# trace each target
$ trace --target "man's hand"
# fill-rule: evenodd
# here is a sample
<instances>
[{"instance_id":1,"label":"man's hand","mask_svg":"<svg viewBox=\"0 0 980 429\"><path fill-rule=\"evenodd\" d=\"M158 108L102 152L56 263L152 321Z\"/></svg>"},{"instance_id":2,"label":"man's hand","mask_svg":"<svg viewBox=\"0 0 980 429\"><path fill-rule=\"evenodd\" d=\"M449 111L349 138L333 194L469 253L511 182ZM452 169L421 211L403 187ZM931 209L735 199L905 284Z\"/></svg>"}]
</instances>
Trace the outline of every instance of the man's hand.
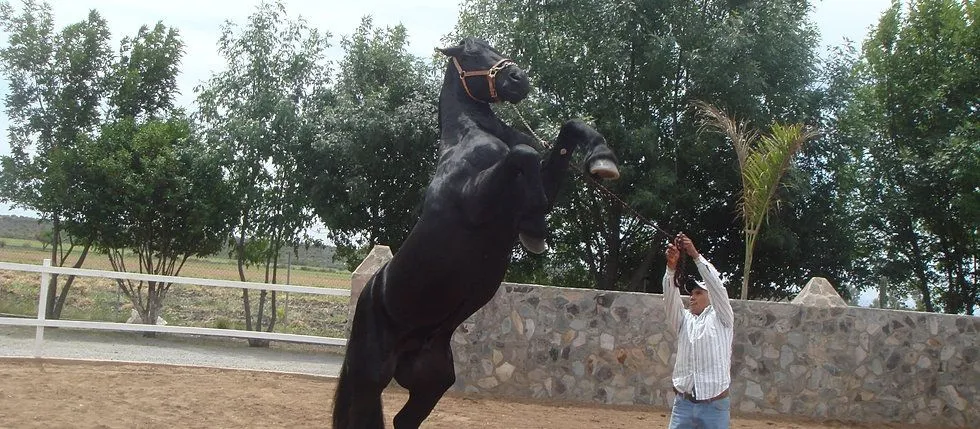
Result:
<instances>
[{"instance_id":1,"label":"man's hand","mask_svg":"<svg viewBox=\"0 0 980 429\"><path fill-rule=\"evenodd\" d=\"M688 254L692 259L698 259L700 255L694 244L692 240L682 233L679 233L675 239L675 243L677 243L677 247Z\"/></svg>"},{"instance_id":2,"label":"man's hand","mask_svg":"<svg viewBox=\"0 0 980 429\"><path fill-rule=\"evenodd\" d=\"M668 244L668 245L665 251L665 254L667 262L667 267L672 271L676 270L676 266L680 255L678 248L673 244Z\"/></svg>"}]
</instances>

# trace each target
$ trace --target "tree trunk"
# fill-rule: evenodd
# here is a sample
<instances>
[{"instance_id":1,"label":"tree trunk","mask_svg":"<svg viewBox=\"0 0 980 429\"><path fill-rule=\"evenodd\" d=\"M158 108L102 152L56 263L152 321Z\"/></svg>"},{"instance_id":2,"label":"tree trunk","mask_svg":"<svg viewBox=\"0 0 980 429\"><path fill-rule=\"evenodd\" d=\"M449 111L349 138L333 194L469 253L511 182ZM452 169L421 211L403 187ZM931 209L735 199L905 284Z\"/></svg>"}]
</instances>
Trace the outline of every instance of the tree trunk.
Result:
<instances>
[{"instance_id":1,"label":"tree trunk","mask_svg":"<svg viewBox=\"0 0 980 429\"><path fill-rule=\"evenodd\" d=\"M276 324L277 320L277 291L272 290L271 293L270 304L271 308L271 312L270 319L266 332L272 332Z\"/></svg>"},{"instance_id":2,"label":"tree trunk","mask_svg":"<svg viewBox=\"0 0 980 429\"><path fill-rule=\"evenodd\" d=\"M66 282L57 298L57 301L54 307L50 318L55 319L60 319L68 293L76 277L77 276L71 275L66 278ZM73 266L73 268L81 268L86 258L91 245L86 243L79 258Z\"/></svg>"},{"instance_id":3,"label":"tree trunk","mask_svg":"<svg viewBox=\"0 0 980 429\"><path fill-rule=\"evenodd\" d=\"M242 298L243 302L245 323L246 325L246 330L250 331L252 330L251 315L251 310L249 294L249 289L242 288Z\"/></svg>"},{"instance_id":4,"label":"tree trunk","mask_svg":"<svg viewBox=\"0 0 980 429\"><path fill-rule=\"evenodd\" d=\"M882 276L879 283L879 290L878 307L882 309L888 308L888 288L889 282L888 277Z\"/></svg>"},{"instance_id":5,"label":"tree trunk","mask_svg":"<svg viewBox=\"0 0 980 429\"><path fill-rule=\"evenodd\" d=\"M254 331L258 332L262 332L263 323L262 322L266 299L268 292L265 290L260 290L259 302L254 327ZM270 341L266 339L254 338L249 338L248 343L250 347L261 347L266 348L270 346Z\"/></svg>"},{"instance_id":6,"label":"tree trunk","mask_svg":"<svg viewBox=\"0 0 980 429\"><path fill-rule=\"evenodd\" d=\"M273 290L270 297L270 316L269 321L266 332L272 332L277 321L277 292ZM277 284L278 266L278 260L280 248L277 245L276 255L274 259L274 265L273 263L271 282L273 284Z\"/></svg>"},{"instance_id":7,"label":"tree trunk","mask_svg":"<svg viewBox=\"0 0 980 429\"><path fill-rule=\"evenodd\" d=\"M268 291L266 290L260 290L260 293L256 320L254 326L254 331L260 332L263 331L263 323L264 309ZM250 347L269 347L270 341L266 339L250 338L248 341Z\"/></svg>"},{"instance_id":8,"label":"tree trunk","mask_svg":"<svg viewBox=\"0 0 980 429\"><path fill-rule=\"evenodd\" d=\"M950 258L949 268L948 268L950 280L950 289L955 291L958 303L957 309L962 309L968 315L972 316L974 313L974 300L975 288L970 286L967 282L965 273L963 269L963 258L960 253L954 251Z\"/></svg>"},{"instance_id":9,"label":"tree trunk","mask_svg":"<svg viewBox=\"0 0 980 429\"><path fill-rule=\"evenodd\" d=\"M161 306L159 302L159 284L155 282L148 282L146 305L146 309L139 309L143 324L155 326L159 312ZM143 337L150 338L156 338L156 333L154 332L147 331L143 333Z\"/></svg>"},{"instance_id":10,"label":"tree trunk","mask_svg":"<svg viewBox=\"0 0 980 429\"><path fill-rule=\"evenodd\" d=\"M236 251L237 255L236 259L240 282L246 282L246 276L244 270L244 228L243 228L237 241L236 246ZM249 295L249 290L242 288L242 296L245 322L246 326L246 330L252 331L251 316L251 311Z\"/></svg>"},{"instance_id":11,"label":"tree trunk","mask_svg":"<svg viewBox=\"0 0 980 429\"><path fill-rule=\"evenodd\" d=\"M748 300L748 292L754 246L757 235L757 230L755 231L746 230L745 233L746 237L745 252L745 257L743 273L743 278L741 294L741 300Z\"/></svg>"},{"instance_id":12,"label":"tree trunk","mask_svg":"<svg viewBox=\"0 0 980 429\"><path fill-rule=\"evenodd\" d=\"M261 331L262 329L265 305L267 297L268 292L264 289L259 291L260 294L259 297L257 313L255 323L255 331Z\"/></svg>"},{"instance_id":13,"label":"tree trunk","mask_svg":"<svg viewBox=\"0 0 980 429\"><path fill-rule=\"evenodd\" d=\"M620 205L610 203L605 231L605 239L607 246L607 251L602 278L598 288L601 290L615 290L619 272L621 247L621 219L622 209ZM600 204L609 202L601 200Z\"/></svg>"},{"instance_id":14,"label":"tree trunk","mask_svg":"<svg viewBox=\"0 0 980 429\"><path fill-rule=\"evenodd\" d=\"M260 293L257 312L254 327L254 331L259 332L272 332L275 326L277 319L277 292L263 289ZM265 274L265 282L274 284L277 282L278 258L278 248L271 260L267 260ZM249 338L248 342L251 347L269 347L270 341L266 339ZM266 318L265 314L267 301L269 304L269 310L268 323L264 324Z\"/></svg>"},{"instance_id":15,"label":"tree trunk","mask_svg":"<svg viewBox=\"0 0 980 429\"><path fill-rule=\"evenodd\" d=\"M649 292L649 285L653 282L649 279L651 268L657 257L661 252L659 248L653 244L653 240L640 266L636 269L631 277L629 290L633 291L642 292Z\"/></svg>"},{"instance_id":16,"label":"tree trunk","mask_svg":"<svg viewBox=\"0 0 980 429\"><path fill-rule=\"evenodd\" d=\"M923 253L919 244L917 235L912 228L913 223L910 214L907 214L901 217L901 226L900 237L906 241L909 246L909 260L912 264L914 273L918 281L918 288L922 296L922 300L925 312L935 312L935 308L933 303L924 261Z\"/></svg>"},{"instance_id":17,"label":"tree trunk","mask_svg":"<svg viewBox=\"0 0 980 429\"><path fill-rule=\"evenodd\" d=\"M60 235L60 218L56 213L52 220L51 257L51 265L57 267L62 266L59 257ZM57 298L58 274L51 274L49 280L45 312L46 318L55 319L54 309L56 305Z\"/></svg>"}]
</instances>

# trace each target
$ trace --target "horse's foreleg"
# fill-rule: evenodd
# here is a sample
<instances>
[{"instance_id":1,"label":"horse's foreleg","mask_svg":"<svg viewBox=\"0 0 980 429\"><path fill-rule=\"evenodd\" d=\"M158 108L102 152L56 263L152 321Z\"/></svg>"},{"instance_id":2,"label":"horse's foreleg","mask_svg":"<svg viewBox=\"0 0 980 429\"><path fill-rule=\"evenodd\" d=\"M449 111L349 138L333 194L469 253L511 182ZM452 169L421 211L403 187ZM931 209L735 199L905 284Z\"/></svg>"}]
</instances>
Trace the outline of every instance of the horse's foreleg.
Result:
<instances>
[{"instance_id":1,"label":"horse's foreleg","mask_svg":"<svg viewBox=\"0 0 980 429\"><path fill-rule=\"evenodd\" d=\"M545 163L545 170L553 163L554 167L544 172L545 188L549 198L549 202L553 202L571 155L575 148L580 145L587 151L584 162L588 172L606 179L617 179L619 175L616 157L612 150L607 145L604 137L590 126L579 120L570 120L564 124L555 142L555 146ZM565 156L563 152L569 153Z\"/></svg>"},{"instance_id":2,"label":"horse's foreleg","mask_svg":"<svg viewBox=\"0 0 980 429\"><path fill-rule=\"evenodd\" d=\"M393 424L395 429L417 429L427 417L444 394L455 382L453 359L449 342L449 336L435 339L418 351L407 353L400 358L395 374L395 380L409 391L409 399L399 413L394 417Z\"/></svg>"},{"instance_id":3,"label":"horse's foreleg","mask_svg":"<svg viewBox=\"0 0 980 429\"><path fill-rule=\"evenodd\" d=\"M513 184L516 177L521 176L521 184L525 189L525 209L538 210L543 211L547 204L547 198L541 181L540 158L537 152L531 147L524 145L519 145L512 148L502 160L481 172L467 181L462 188L463 198L462 203L468 219L475 223L482 223L497 216L497 208Z\"/></svg>"},{"instance_id":4,"label":"horse's foreleg","mask_svg":"<svg viewBox=\"0 0 980 429\"><path fill-rule=\"evenodd\" d=\"M576 126L571 121L563 126L550 151L544 160L541 166L541 175L543 187L548 202L547 211L550 211L553 207L559 191L565 179L569 163L581 137L582 132L572 129Z\"/></svg>"}]
</instances>

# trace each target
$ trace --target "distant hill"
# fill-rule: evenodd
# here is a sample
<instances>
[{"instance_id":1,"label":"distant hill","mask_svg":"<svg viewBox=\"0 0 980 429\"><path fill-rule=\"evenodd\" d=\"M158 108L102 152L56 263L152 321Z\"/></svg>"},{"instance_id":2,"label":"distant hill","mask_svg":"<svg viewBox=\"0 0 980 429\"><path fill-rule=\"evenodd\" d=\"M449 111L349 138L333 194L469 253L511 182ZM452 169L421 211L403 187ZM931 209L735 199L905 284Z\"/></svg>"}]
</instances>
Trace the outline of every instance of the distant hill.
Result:
<instances>
[{"instance_id":1,"label":"distant hill","mask_svg":"<svg viewBox=\"0 0 980 429\"><path fill-rule=\"evenodd\" d=\"M342 261L334 262L333 257L336 249L332 246L318 247L309 246L311 247L300 246L294 255L291 249L283 249L280 253L279 264L286 264L287 262L293 265L298 265L314 267L342 269L346 269L345 265ZM226 247L217 253L214 257L233 259L230 255L231 247Z\"/></svg>"},{"instance_id":2,"label":"distant hill","mask_svg":"<svg viewBox=\"0 0 980 429\"><path fill-rule=\"evenodd\" d=\"M290 255L287 254L292 253L291 249L285 249L280 252L279 264L285 264L288 260L293 265L299 265L313 267L347 269L342 261L333 262L333 257L336 249L332 246L316 247L312 246L308 247L300 246L296 254ZM224 251L223 255L228 255L228 251Z\"/></svg>"},{"instance_id":3,"label":"distant hill","mask_svg":"<svg viewBox=\"0 0 980 429\"><path fill-rule=\"evenodd\" d=\"M51 230L51 222L41 221L35 218L11 215L0 215L0 239L7 238L30 240L36 240L44 233ZM336 250L331 246L307 248L301 245L296 254L290 256L291 249L283 249L279 262L284 264L289 260L295 265L301 265L315 267L345 269L344 263L332 261ZM219 252L215 257L228 257L230 251L226 249Z\"/></svg>"},{"instance_id":4,"label":"distant hill","mask_svg":"<svg viewBox=\"0 0 980 429\"><path fill-rule=\"evenodd\" d=\"M51 230L51 223L46 221L42 222L35 218L12 215L0 215L0 237L7 238L25 239L26 240L37 239L43 232Z\"/></svg>"}]
</instances>

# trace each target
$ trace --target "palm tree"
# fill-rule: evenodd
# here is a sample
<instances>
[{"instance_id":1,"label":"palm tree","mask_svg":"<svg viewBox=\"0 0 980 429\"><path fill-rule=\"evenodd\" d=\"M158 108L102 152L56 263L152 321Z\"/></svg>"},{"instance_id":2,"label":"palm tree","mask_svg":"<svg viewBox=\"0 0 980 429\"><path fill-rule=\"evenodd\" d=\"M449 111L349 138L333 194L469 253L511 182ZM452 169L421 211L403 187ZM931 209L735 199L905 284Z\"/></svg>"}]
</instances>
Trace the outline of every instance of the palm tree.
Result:
<instances>
[{"instance_id":1,"label":"palm tree","mask_svg":"<svg viewBox=\"0 0 980 429\"><path fill-rule=\"evenodd\" d=\"M738 205L744 221L745 247L745 258L741 299L747 299L748 287L754 247L759 230L771 206L778 185L790 166L792 159L806 141L818 136L818 132L802 124L785 125L777 123L771 126L770 134L761 136L756 130L750 128L745 121L737 121L721 109L707 103L696 101L694 105L700 115L701 129L725 135L732 141L738 158L742 184L742 194Z\"/></svg>"}]
</instances>

